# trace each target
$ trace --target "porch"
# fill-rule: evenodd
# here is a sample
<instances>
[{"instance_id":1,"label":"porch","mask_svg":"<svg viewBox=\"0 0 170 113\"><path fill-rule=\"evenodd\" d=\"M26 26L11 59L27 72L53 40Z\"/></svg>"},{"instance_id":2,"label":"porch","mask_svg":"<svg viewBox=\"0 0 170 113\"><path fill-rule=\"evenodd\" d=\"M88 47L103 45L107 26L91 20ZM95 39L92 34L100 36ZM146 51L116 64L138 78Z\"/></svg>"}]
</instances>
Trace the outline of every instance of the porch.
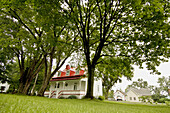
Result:
<instances>
[{"instance_id":1,"label":"porch","mask_svg":"<svg viewBox=\"0 0 170 113\"><path fill-rule=\"evenodd\" d=\"M79 99L83 97L84 95L85 97L87 85L87 79L85 78L82 79L74 80L57 81L55 81L51 82L50 91L49 98L58 98L62 97L67 98L71 95L74 95L78 97L76 98L80 98Z\"/></svg>"}]
</instances>

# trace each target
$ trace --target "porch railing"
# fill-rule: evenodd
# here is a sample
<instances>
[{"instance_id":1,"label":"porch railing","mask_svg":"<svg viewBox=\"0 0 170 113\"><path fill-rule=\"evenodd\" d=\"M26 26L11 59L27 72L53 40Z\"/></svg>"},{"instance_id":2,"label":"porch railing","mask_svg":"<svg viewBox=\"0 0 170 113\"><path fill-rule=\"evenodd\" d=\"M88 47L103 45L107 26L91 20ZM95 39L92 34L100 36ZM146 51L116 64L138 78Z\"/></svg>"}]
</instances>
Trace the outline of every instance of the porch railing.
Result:
<instances>
[{"instance_id":1,"label":"porch railing","mask_svg":"<svg viewBox=\"0 0 170 113\"><path fill-rule=\"evenodd\" d=\"M85 91L83 90L61 90L60 92L59 90L58 97L59 98L63 95L85 95Z\"/></svg>"}]
</instances>

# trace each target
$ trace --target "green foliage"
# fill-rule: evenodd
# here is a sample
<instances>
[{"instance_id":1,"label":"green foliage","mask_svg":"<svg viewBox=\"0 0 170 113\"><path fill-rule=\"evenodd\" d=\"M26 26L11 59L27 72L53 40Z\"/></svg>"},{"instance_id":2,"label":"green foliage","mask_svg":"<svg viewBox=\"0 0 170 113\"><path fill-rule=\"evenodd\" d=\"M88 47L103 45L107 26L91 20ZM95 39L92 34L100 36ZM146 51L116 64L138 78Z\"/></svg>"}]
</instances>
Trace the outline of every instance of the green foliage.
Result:
<instances>
[{"instance_id":1,"label":"green foliage","mask_svg":"<svg viewBox=\"0 0 170 113\"><path fill-rule=\"evenodd\" d=\"M165 101L166 105L169 106L170 106L170 101Z\"/></svg>"},{"instance_id":2,"label":"green foliage","mask_svg":"<svg viewBox=\"0 0 170 113\"><path fill-rule=\"evenodd\" d=\"M112 91L109 91L108 97L111 98L113 98L114 94L114 90L110 90Z\"/></svg>"},{"instance_id":3,"label":"green foliage","mask_svg":"<svg viewBox=\"0 0 170 113\"><path fill-rule=\"evenodd\" d=\"M105 101L105 97L103 96L99 96L98 99L103 101L104 99Z\"/></svg>"},{"instance_id":4,"label":"green foliage","mask_svg":"<svg viewBox=\"0 0 170 113\"><path fill-rule=\"evenodd\" d=\"M73 95L71 95L67 98L70 99L77 99L77 96Z\"/></svg>"},{"instance_id":5,"label":"green foliage","mask_svg":"<svg viewBox=\"0 0 170 113\"><path fill-rule=\"evenodd\" d=\"M152 98L154 101L155 102L161 102L162 104L163 99L160 98L165 98L166 97L168 93L168 89L170 82L170 77L165 77L163 76L162 78L158 78L158 81L159 87L153 86L149 86L149 87L152 92L153 93Z\"/></svg>"},{"instance_id":6,"label":"green foliage","mask_svg":"<svg viewBox=\"0 0 170 113\"><path fill-rule=\"evenodd\" d=\"M165 103L165 101L170 101L170 99L164 98L160 98L158 101L158 103Z\"/></svg>"},{"instance_id":7,"label":"green foliage","mask_svg":"<svg viewBox=\"0 0 170 113\"><path fill-rule=\"evenodd\" d=\"M127 63L138 65L142 68L143 62L146 62L147 68L155 73L160 74L155 68L163 61L167 60L163 57L169 57L169 17L169 0L155 0L157 1L149 0L150 1L142 0L125 0L121 1L117 0L95 1L90 0L86 1L69 0L64 1L60 0L39 0L35 1L27 0L12 0L10 1L0 0L0 23L1 27L0 32L0 45L12 49L17 57L21 60L23 65L21 73L25 73L29 68L32 72L36 72L43 55L47 55L46 57L54 58L58 64L63 64L65 61L75 49L80 48L84 53L89 71L88 75L94 77L93 73L94 73L95 67L104 56L114 58L116 57L126 59ZM34 77L32 75L31 79L26 79L31 81ZM118 71L117 76L122 76ZM36 61L36 67L32 66ZM124 67L124 70L130 70ZM89 91L87 94L91 94ZM50 71L51 65L49 69Z\"/></svg>"},{"instance_id":8,"label":"green foliage","mask_svg":"<svg viewBox=\"0 0 170 113\"><path fill-rule=\"evenodd\" d=\"M104 93L106 98L106 100L109 92L109 91L115 83L120 82L121 82L121 78L124 76L125 78L126 76L128 80L132 78L130 77L133 77L133 67L131 65L130 61L127 60L129 59L123 58L108 58L103 57L101 60L100 58L101 62L101 63L97 65L96 69L97 71L97 75L102 78L103 82L102 84L104 88Z\"/></svg>"},{"instance_id":9,"label":"green foliage","mask_svg":"<svg viewBox=\"0 0 170 113\"><path fill-rule=\"evenodd\" d=\"M63 13L69 14L69 22L74 23L75 29L79 34L81 43L84 50L87 65L89 69L89 76L94 77L93 73L97 64L104 59L99 59L104 57L119 58L125 58L132 64L139 65L142 69L142 65L145 61L148 70L153 70L153 73L161 74L155 69L162 61L166 61L165 57L169 57L169 26L168 22L169 12L168 14L169 8L169 4L168 0L163 1L161 0L154 1L150 0L149 1L143 0L125 0L121 1L117 0L95 1L82 1L73 0L69 1L65 1L66 6L61 8L63 8ZM88 90L89 89L94 86L89 86ZM158 57L162 55L164 57ZM90 95L90 92L86 93ZM92 82L88 84L93 84ZM93 95L88 96L92 97Z\"/></svg>"},{"instance_id":10,"label":"green foliage","mask_svg":"<svg viewBox=\"0 0 170 113\"><path fill-rule=\"evenodd\" d=\"M156 94L154 94L151 96L154 101L154 102L158 102L161 98L165 98L167 96L163 95L162 95L158 93Z\"/></svg>"},{"instance_id":11,"label":"green foliage","mask_svg":"<svg viewBox=\"0 0 170 113\"><path fill-rule=\"evenodd\" d=\"M60 95L59 99L65 99L65 97L61 96Z\"/></svg>"},{"instance_id":12,"label":"green foliage","mask_svg":"<svg viewBox=\"0 0 170 113\"><path fill-rule=\"evenodd\" d=\"M170 87L170 76L168 77L163 76L162 78L158 78L158 80L159 88L161 92L165 92L168 93L169 85Z\"/></svg>"},{"instance_id":13,"label":"green foliage","mask_svg":"<svg viewBox=\"0 0 170 113\"><path fill-rule=\"evenodd\" d=\"M151 96L142 96L138 98L140 99L139 100L143 102L147 102L151 104L152 104L152 100Z\"/></svg>"},{"instance_id":14,"label":"green foliage","mask_svg":"<svg viewBox=\"0 0 170 113\"><path fill-rule=\"evenodd\" d=\"M143 81L142 77L140 80L140 77L137 81L133 81L133 82L130 86L129 84L125 90L126 93L129 89L130 88L148 88L149 87L147 81Z\"/></svg>"}]
</instances>

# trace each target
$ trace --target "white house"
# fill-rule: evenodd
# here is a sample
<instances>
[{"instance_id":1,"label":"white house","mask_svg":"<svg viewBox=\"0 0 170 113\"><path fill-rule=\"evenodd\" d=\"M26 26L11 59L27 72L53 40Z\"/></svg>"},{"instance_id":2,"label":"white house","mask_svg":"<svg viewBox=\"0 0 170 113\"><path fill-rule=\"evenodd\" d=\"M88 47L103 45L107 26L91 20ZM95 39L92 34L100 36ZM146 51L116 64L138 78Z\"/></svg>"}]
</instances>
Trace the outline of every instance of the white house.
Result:
<instances>
[{"instance_id":1,"label":"white house","mask_svg":"<svg viewBox=\"0 0 170 113\"><path fill-rule=\"evenodd\" d=\"M58 72L58 76L57 77L53 77L50 81L50 87L49 98L57 98L64 97L66 98L70 96L70 95L74 95L78 97L77 98L81 99L82 97L86 95L87 89L87 85L88 79L86 75L85 69L84 68L78 69L74 68L70 68L70 67L71 66L67 65L65 70L61 71ZM96 79L95 77L94 84L94 88L93 93L95 98L96 97L101 96L103 94L102 89L102 80L100 79Z\"/></svg>"},{"instance_id":2,"label":"white house","mask_svg":"<svg viewBox=\"0 0 170 113\"><path fill-rule=\"evenodd\" d=\"M119 90L116 90L115 94L114 92L114 99L117 101L126 101L126 95L123 91Z\"/></svg>"},{"instance_id":3,"label":"white house","mask_svg":"<svg viewBox=\"0 0 170 113\"><path fill-rule=\"evenodd\" d=\"M6 82L5 83L1 83L0 81L0 92L4 92L3 93L7 92L7 90L8 90L10 85Z\"/></svg>"},{"instance_id":4,"label":"white house","mask_svg":"<svg viewBox=\"0 0 170 113\"><path fill-rule=\"evenodd\" d=\"M126 95L126 101L135 102L140 102L139 97L144 96L151 96L151 94L150 90L142 88L141 89L131 88L130 88L128 92L126 93L127 97Z\"/></svg>"}]
</instances>

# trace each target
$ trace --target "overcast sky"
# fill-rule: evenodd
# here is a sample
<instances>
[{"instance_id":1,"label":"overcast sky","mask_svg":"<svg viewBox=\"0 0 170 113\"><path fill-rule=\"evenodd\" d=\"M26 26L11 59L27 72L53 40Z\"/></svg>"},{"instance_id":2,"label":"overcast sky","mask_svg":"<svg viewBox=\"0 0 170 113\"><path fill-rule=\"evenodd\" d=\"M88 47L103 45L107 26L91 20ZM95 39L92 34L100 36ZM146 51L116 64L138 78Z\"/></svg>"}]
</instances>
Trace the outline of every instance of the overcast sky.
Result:
<instances>
[{"instance_id":1,"label":"overcast sky","mask_svg":"<svg viewBox=\"0 0 170 113\"><path fill-rule=\"evenodd\" d=\"M132 84L133 81L137 81L138 78L142 78L143 80L148 82L149 86L150 85L158 86L157 82L158 78L163 77L161 76L166 76L166 77L170 76L170 60L169 62L161 63L159 67L157 68L160 73L161 71L161 75L155 75L149 73L151 72L146 69L147 68L141 69L138 68L140 67L134 66L134 78L133 76L132 81L125 80L127 79L124 77L122 79L122 83L118 83L114 85L116 86L113 87L114 92L115 91L118 89L120 89L124 91L125 91L125 90L127 86L128 85Z\"/></svg>"}]
</instances>

